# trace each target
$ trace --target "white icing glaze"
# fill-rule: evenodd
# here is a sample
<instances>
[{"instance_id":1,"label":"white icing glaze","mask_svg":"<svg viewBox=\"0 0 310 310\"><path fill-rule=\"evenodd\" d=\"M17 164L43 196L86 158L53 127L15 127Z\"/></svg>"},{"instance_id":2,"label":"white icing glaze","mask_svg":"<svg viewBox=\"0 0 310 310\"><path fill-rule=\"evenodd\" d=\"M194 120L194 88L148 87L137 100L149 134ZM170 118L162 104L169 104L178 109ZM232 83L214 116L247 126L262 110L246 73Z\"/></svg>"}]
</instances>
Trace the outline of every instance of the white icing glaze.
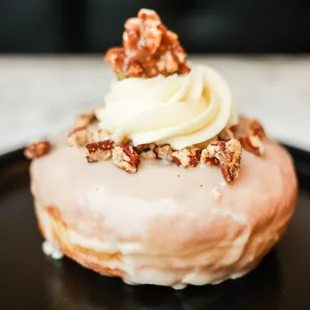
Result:
<instances>
[{"instance_id":1,"label":"white icing glaze","mask_svg":"<svg viewBox=\"0 0 310 310\"><path fill-rule=\"evenodd\" d=\"M57 260L61 259L63 256L63 254L56 245L51 242L47 240L42 243L42 249L45 255L49 256L54 259Z\"/></svg>"},{"instance_id":2,"label":"white icing glaze","mask_svg":"<svg viewBox=\"0 0 310 310\"><path fill-rule=\"evenodd\" d=\"M144 283L181 287L187 284L202 285L208 283L218 283L228 278L236 278L254 268L263 255L272 247L275 241L274 236L281 236L287 223L293 212L296 193L296 179L290 158L282 148L272 143L266 143L266 154L264 158L254 157L247 152L243 153L241 170L239 179L232 185L221 187L222 198L216 202L211 191L215 186L220 187L222 176L218 168L207 168L180 169L175 165L165 163L159 160L144 160L135 176L116 168L111 161L91 164L84 162L82 149L65 147L62 143L54 143L54 150L48 155L32 162L31 166L32 188L37 208L37 215L44 228L47 239L54 242L52 228L60 229L47 214L44 207L55 206L60 210L62 220L66 223L67 229L61 232L62 239L72 245L77 245L94 250L99 253L122 253L122 259L95 261L105 267L121 269L125 272L124 280L133 283Z\"/></svg>"},{"instance_id":3,"label":"white icing glaze","mask_svg":"<svg viewBox=\"0 0 310 310\"><path fill-rule=\"evenodd\" d=\"M178 284L171 287L176 290L181 290L187 287L187 284L181 283L182 284Z\"/></svg>"}]
</instances>

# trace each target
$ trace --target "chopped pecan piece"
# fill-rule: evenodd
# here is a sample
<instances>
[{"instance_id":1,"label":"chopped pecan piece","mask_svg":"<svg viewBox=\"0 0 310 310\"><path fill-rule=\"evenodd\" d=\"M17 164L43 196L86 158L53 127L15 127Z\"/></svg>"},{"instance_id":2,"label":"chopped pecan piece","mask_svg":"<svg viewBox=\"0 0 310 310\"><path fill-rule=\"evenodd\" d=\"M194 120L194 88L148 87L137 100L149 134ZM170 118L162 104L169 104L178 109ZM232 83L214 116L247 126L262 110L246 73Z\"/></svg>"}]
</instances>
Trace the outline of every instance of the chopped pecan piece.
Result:
<instances>
[{"instance_id":1,"label":"chopped pecan piece","mask_svg":"<svg viewBox=\"0 0 310 310\"><path fill-rule=\"evenodd\" d=\"M140 164L140 159L138 154L131 145L126 144L122 143L114 148L112 152L112 156L113 162L115 165L121 169L125 170L127 172L132 174L137 172L139 164Z\"/></svg>"},{"instance_id":2,"label":"chopped pecan piece","mask_svg":"<svg viewBox=\"0 0 310 310\"><path fill-rule=\"evenodd\" d=\"M141 144L134 147L135 151L137 151L139 154L143 152L149 151L151 151L149 150L154 151L156 147L156 144L154 143L150 143L146 144Z\"/></svg>"},{"instance_id":3,"label":"chopped pecan piece","mask_svg":"<svg viewBox=\"0 0 310 310\"><path fill-rule=\"evenodd\" d=\"M246 150L255 154L259 156L263 155L264 150L263 141L266 137L266 134L262 126L258 120L254 119L249 119L242 117L240 117L238 125L232 127L231 129L234 134L235 138L239 140L241 144Z\"/></svg>"},{"instance_id":4,"label":"chopped pecan piece","mask_svg":"<svg viewBox=\"0 0 310 310\"><path fill-rule=\"evenodd\" d=\"M146 159L156 159L155 148L156 148L156 144L154 143L150 143L146 144L141 144L134 147L135 151L139 154L141 158Z\"/></svg>"},{"instance_id":5,"label":"chopped pecan piece","mask_svg":"<svg viewBox=\"0 0 310 310\"><path fill-rule=\"evenodd\" d=\"M173 152L172 155L173 161L179 166L181 166L185 168L191 167L195 167L199 164L200 160L201 151L198 147L192 146L191 146L178 151Z\"/></svg>"},{"instance_id":6,"label":"chopped pecan piece","mask_svg":"<svg viewBox=\"0 0 310 310\"><path fill-rule=\"evenodd\" d=\"M204 149L202 150L201 155L201 160L200 158L201 163L210 165L211 166L218 166L219 164L219 159L215 156L219 150L218 143L221 141L213 141Z\"/></svg>"},{"instance_id":7,"label":"chopped pecan piece","mask_svg":"<svg viewBox=\"0 0 310 310\"><path fill-rule=\"evenodd\" d=\"M109 140L109 139L111 135L107 130L99 128L95 128L97 129L91 129L89 130L88 139L89 143L99 142L102 141Z\"/></svg>"},{"instance_id":8,"label":"chopped pecan piece","mask_svg":"<svg viewBox=\"0 0 310 310\"><path fill-rule=\"evenodd\" d=\"M126 21L123 36L123 47L112 48L108 50L105 56L106 61L110 63L119 79L127 77L153 77L159 74L167 76L175 73L180 74L185 74L191 71L186 62L186 54L179 42L177 34L167 29L162 23L159 17L155 11L146 9L141 9L138 13L138 17L131 18Z\"/></svg>"},{"instance_id":9,"label":"chopped pecan piece","mask_svg":"<svg viewBox=\"0 0 310 310\"><path fill-rule=\"evenodd\" d=\"M244 137L239 139L239 140L242 145L246 150L251 152L255 154L255 155L262 156L264 153L264 147L263 142L260 137L255 135L255 136Z\"/></svg>"},{"instance_id":10,"label":"chopped pecan piece","mask_svg":"<svg viewBox=\"0 0 310 310\"><path fill-rule=\"evenodd\" d=\"M76 128L85 127L89 125L95 121L96 119L95 114L93 113L85 113L77 116L75 120L75 126Z\"/></svg>"},{"instance_id":11,"label":"chopped pecan piece","mask_svg":"<svg viewBox=\"0 0 310 310\"><path fill-rule=\"evenodd\" d=\"M123 68L125 60L125 52L124 48L118 47L120 48L110 48L106 53L104 57L105 60L110 63L113 68L118 79L122 79L126 78L125 70Z\"/></svg>"},{"instance_id":12,"label":"chopped pecan piece","mask_svg":"<svg viewBox=\"0 0 310 310\"><path fill-rule=\"evenodd\" d=\"M87 128L85 127L80 127L75 129L71 132L70 132L67 138L67 145L70 146L74 146L78 147L83 146L87 143Z\"/></svg>"},{"instance_id":13,"label":"chopped pecan piece","mask_svg":"<svg viewBox=\"0 0 310 310\"><path fill-rule=\"evenodd\" d=\"M41 141L37 141L29 145L25 148L24 153L25 157L29 159L33 159L41 157L49 153L51 149L51 145L50 142L43 140Z\"/></svg>"},{"instance_id":14,"label":"chopped pecan piece","mask_svg":"<svg viewBox=\"0 0 310 310\"><path fill-rule=\"evenodd\" d=\"M154 143L150 143L146 144L141 144L134 147L134 150L139 154L141 158L146 159L156 159L156 155L155 152L156 144Z\"/></svg>"},{"instance_id":15,"label":"chopped pecan piece","mask_svg":"<svg viewBox=\"0 0 310 310\"><path fill-rule=\"evenodd\" d=\"M162 159L164 160L171 161L173 160L172 156L173 150L171 146L167 144L167 145L160 146L156 147L155 152L156 154L158 159Z\"/></svg>"},{"instance_id":16,"label":"chopped pecan piece","mask_svg":"<svg viewBox=\"0 0 310 310\"><path fill-rule=\"evenodd\" d=\"M239 174L241 157L242 149L241 145L239 141L235 139L232 139L226 142L224 141L219 141L211 142L207 147L207 148L202 151L201 158L201 162L208 164L212 166L217 164L221 169L224 178L227 183L231 182L237 178Z\"/></svg>"},{"instance_id":17,"label":"chopped pecan piece","mask_svg":"<svg viewBox=\"0 0 310 310\"><path fill-rule=\"evenodd\" d=\"M229 141L229 140L234 138L234 134L231 129L227 128L223 129L225 130L222 130L218 136L219 140L225 141Z\"/></svg>"},{"instance_id":18,"label":"chopped pecan piece","mask_svg":"<svg viewBox=\"0 0 310 310\"><path fill-rule=\"evenodd\" d=\"M156 153L152 150L147 150L149 151L145 151L140 153L140 157L144 159L156 159Z\"/></svg>"},{"instance_id":19,"label":"chopped pecan piece","mask_svg":"<svg viewBox=\"0 0 310 310\"><path fill-rule=\"evenodd\" d=\"M112 154L112 150L114 147L114 142L110 140L96 142L88 144L85 146L86 152L85 156L87 160L89 163L94 162L101 161L105 161L111 158Z\"/></svg>"}]
</instances>

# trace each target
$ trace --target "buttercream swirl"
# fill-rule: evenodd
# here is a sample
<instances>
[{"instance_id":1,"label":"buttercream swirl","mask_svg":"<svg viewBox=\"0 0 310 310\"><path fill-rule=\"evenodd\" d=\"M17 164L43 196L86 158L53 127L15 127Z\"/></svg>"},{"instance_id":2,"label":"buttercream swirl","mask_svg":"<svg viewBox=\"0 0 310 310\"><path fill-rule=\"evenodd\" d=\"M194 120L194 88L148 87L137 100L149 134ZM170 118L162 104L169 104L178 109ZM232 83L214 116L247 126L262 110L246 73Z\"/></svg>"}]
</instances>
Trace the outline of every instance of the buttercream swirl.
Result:
<instances>
[{"instance_id":1,"label":"buttercream swirl","mask_svg":"<svg viewBox=\"0 0 310 310\"><path fill-rule=\"evenodd\" d=\"M132 139L134 145L148 143L169 144L175 149L181 149L187 146L204 142L213 138L226 127L237 123L237 114L229 87L222 77L214 70L205 66L195 66L189 74L181 76L175 74L167 77L161 76L150 78L129 78L112 82L109 93L105 96L105 106L96 110L96 115L100 122L100 126L113 133L112 137L117 142L126 137Z\"/></svg>"}]
</instances>

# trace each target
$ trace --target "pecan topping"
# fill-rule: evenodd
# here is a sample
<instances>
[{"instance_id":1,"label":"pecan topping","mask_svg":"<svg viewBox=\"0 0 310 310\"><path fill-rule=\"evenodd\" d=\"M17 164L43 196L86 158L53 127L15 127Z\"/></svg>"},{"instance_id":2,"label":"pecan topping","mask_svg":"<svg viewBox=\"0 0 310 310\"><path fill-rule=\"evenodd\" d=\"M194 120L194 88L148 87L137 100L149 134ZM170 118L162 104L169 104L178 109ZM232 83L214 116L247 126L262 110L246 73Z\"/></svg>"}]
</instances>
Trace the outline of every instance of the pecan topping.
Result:
<instances>
[{"instance_id":1,"label":"pecan topping","mask_svg":"<svg viewBox=\"0 0 310 310\"><path fill-rule=\"evenodd\" d=\"M231 129L227 128L223 129L225 130L222 130L218 136L219 140L225 141L229 141L229 140L234 138L234 134Z\"/></svg>"},{"instance_id":2,"label":"pecan topping","mask_svg":"<svg viewBox=\"0 0 310 310\"><path fill-rule=\"evenodd\" d=\"M172 155L173 161L179 166L181 166L185 168L198 166L200 159L201 152L199 148L197 147L191 146L178 151L173 152Z\"/></svg>"},{"instance_id":3,"label":"pecan topping","mask_svg":"<svg viewBox=\"0 0 310 310\"><path fill-rule=\"evenodd\" d=\"M154 143L150 143L146 144L141 144L134 147L135 151L139 154L143 152L149 151L151 151L149 150L154 151L156 147L156 144Z\"/></svg>"},{"instance_id":4,"label":"pecan topping","mask_svg":"<svg viewBox=\"0 0 310 310\"><path fill-rule=\"evenodd\" d=\"M24 153L25 157L29 159L33 159L41 157L49 153L51 149L51 145L50 142L46 141L42 140L44 141L38 141L33 143L29 145L25 148Z\"/></svg>"},{"instance_id":5,"label":"pecan topping","mask_svg":"<svg viewBox=\"0 0 310 310\"><path fill-rule=\"evenodd\" d=\"M80 127L75 129L70 133L69 134L67 138L67 145L70 146L78 146L76 147L84 146L87 142L87 128L85 127Z\"/></svg>"},{"instance_id":6,"label":"pecan topping","mask_svg":"<svg viewBox=\"0 0 310 310\"><path fill-rule=\"evenodd\" d=\"M207 148L202 151L201 158L201 162L211 165L218 165L221 169L224 178L226 182L230 183L237 178L239 174L241 157L242 149L241 145L239 141L235 139L232 139L226 142L224 141L219 141L211 142L207 147Z\"/></svg>"},{"instance_id":7,"label":"pecan topping","mask_svg":"<svg viewBox=\"0 0 310 310\"><path fill-rule=\"evenodd\" d=\"M172 156L173 150L170 145L162 145L164 146L159 146L155 149L155 153L156 153L158 159L162 159L164 160L171 161L173 160Z\"/></svg>"},{"instance_id":8,"label":"pecan topping","mask_svg":"<svg viewBox=\"0 0 310 310\"><path fill-rule=\"evenodd\" d=\"M263 141L266 137L266 134L262 126L258 120L254 119L248 119L240 117L238 125L232 127L231 129L234 134L235 138L239 140L241 144L246 150L255 154L256 155L260 156L264 153Z\"/></svg>"},{"instance_id":9,"label":"pecan topping","mask_svg":"<svg viewBox=\"0 0 310 310\"><path fill-rule=\"evenodd\" d=\"M138 169L138 167L140 163L140 159L138 154L131 145L125 144L120 144L113 149L112 154L113 163L119 168L124 170L129 173L136 173Z\"/></svg>"},{"instance_id":10,"label":"pecan topping","mask_svg":"<svg viewBox=\"0 0 310 310\"><path fill-rule=\"evenodd\" d=\"M114 147L114 142L110 140L96 142L88 144L85 146L86 152L85 156L88 162L90 162L105 161L111 158L112 154L112 150Z\"/></svg>"},{"instance_id":11,"label":"pecan topping","mask_svg":"<svg viewBox=\"0 0 310 310\"><path fill-rule=\"evenodd\" d=\"M85 113L77 116L75 120L75 127L77 128L81 127L85 127L89 125L95 121L96 119L95 114L93 113Z\"/></svg>"},{"instance_id":12,"label":"pecan topping","mask_svg":"<svg viewBox=\"0 0 310 310\"><path fill-rule=\"evenodd\" d=\"M156 144L154 143L151 143L147 144L141 144L134 147L134 150L139 154L141 158L146 159L156 159L155 148L156 148Z\"/></svg>"},{"instance_id":13,"label":"pecan topping","mask_svg":"<svg viewBox=\"0 0 310 310\"><path fill-rule=\"evenodd\" d=\"M107 51L105 58L112 66L119 79L127 77L153 77L159 74L167 76L175 73L180 74L185 74L191 71L186 62L186 54L179 42L177 34L167 29L162 23L159 17L155 11L146 9L141 9L138 13L138 17L128 19L125 24L125 30L123 34L123 47L112 48Z\"/></svg>"},{"instance_id":14,"label":"pecan topping","mask_svg":"<svg viewBox=\"0 0 310 310\"><path fill-rule=\"evenodd\" d=\"M145 151L140 153L140 157L144 159L156 159L156 153L152 150L147 150L149 151Z\"/></svg>"},{"instance_id":15,"label":"pecan topping","mask_svg":"<svg viewBox=\"0 0 310 310\"><path fill-rule=\"evenodd\" d=\"M99 128L95 128L97 129L93 129L89 130L88 139L89 143L91 143L103 141L109 140L109 139L111 135L107 130Z\"/></svg>"}]
</instances>

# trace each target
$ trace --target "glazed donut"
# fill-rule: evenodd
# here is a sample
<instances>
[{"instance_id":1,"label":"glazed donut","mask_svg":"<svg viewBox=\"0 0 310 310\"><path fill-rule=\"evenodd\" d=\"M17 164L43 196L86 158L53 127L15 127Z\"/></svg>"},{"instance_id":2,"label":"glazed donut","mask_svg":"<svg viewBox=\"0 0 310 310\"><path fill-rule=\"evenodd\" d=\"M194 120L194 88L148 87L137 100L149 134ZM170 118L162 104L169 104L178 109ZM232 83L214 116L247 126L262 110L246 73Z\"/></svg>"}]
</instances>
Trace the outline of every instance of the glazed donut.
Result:
<instances>
[{"instance_id":1,"label":"glazed donut","mask_svg":"<svg viewBox=\"0 0 310 310\"><path fill-rule=\"evenodd\" d=\"M45 156L34 160L31 165L31 187L35 202L35 207L40 229L44 237L66 255L84 266L102 274L120 277L127 283L136 284L154 284L182 288L188 284L199 285L210 283L218 283L226 279L240 277L255 267L266 253L272 248L282 235L294 210L297 192L297 182L291 158L281 146L269 141L265 146L265 156L258 157L246 151L242 154L242 168L238 181L227 186L218 168L207 166L189 169L183 169L159 160L142 160L138 174L128 174L108 162L89 164L81 159L84 150L65 146L63 134L52 142L53 150Z\"/></svg>"},{"instance_id":2,"label":"glazed donut","mask_svg":"<svg viewBox=\"0 0 310 310\"><path fill-rule=\"evenodd\" d=\"M40 230L46 240L43 245L44 252L57 260L64 254L84 266L101 274L120 277L129 284L154 284L182 289L188 284L197 285L212 284L244 275L256 266L281 237L294 211L297 192L296 176L291 158L283 148L270 140L258 120L239 117L228 85L216 71L206 66L189 67L185 53L176 34L166 28L155 11L141 9L136 18L130 18L125 24L122 47L109 49L105 57L112 66L117 76L105 98L105 105L97 108L95 112L78 117L73 132L61 134L49 142L43 141L32 144L25 151L25 155L34 160L31 165L31 186Z\"/></svg>"}]
</instances>

